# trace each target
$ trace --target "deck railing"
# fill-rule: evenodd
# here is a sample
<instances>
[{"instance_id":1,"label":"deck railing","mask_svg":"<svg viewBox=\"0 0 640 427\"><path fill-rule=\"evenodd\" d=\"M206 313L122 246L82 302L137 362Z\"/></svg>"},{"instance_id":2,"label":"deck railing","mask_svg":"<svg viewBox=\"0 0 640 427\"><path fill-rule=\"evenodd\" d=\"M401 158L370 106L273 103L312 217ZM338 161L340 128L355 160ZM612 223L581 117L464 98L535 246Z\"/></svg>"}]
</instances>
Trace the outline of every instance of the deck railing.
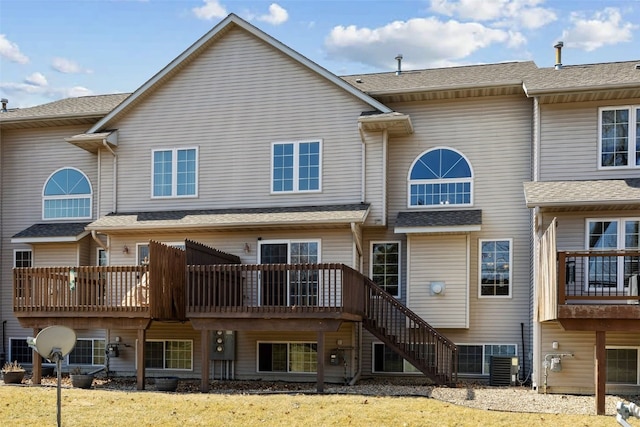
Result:
<instances>
[{"instance_id":1,"label":"deck railing","mask_svg":"<svg viewBox=\"0 0 640 427\"><path fill-rule=\"evenodd\" d=\"M362 313L362 299L356 287L356 275L342 264L323 263L325 264L256 264L191 265L187 267L187 313L276 312L280 313L329 312L337 312Z\"/></svg>"},{"instance_id":2,"label":"deck railing","mask_svg":"<svg viewBox=\"0 0 640 427\"><path fill-rule=\"evenodd\" d=\"M611 304L638 304L640 300L638 289L640 269L640 251L636 250L626 251L590 251L558 252L558 304L581 304L588 303Z\"/></svg>"},{"instance_id":3,"label":"deck railing","mask_svg":"<svg viewBox=\"0 0 640 427\"><path fill-rule=\"evenodd\" d=\"M13 309L16 314L32 312L89 312L93 313L116 312L148 312L150 291L148 280L148 270L146 266L81 266L79 267L51 267L17 268L13 269Z\"/></svg>"}]
</instances>

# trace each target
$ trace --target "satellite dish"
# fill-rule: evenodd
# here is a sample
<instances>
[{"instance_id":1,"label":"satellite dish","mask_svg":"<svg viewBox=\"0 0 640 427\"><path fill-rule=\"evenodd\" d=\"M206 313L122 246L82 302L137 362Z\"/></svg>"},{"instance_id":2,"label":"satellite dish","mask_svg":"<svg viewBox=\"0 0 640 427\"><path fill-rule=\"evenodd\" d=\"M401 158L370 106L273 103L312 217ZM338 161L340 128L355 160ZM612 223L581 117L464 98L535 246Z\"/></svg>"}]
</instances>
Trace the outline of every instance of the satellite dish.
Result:
<instances>
[{"instance_id":1,"label":"satellite dish","mask_svg":"<svg viewBox=\"0 0 640 427\"><path fill-rule=\"evenodd\" d=\"M62 360L66 355L72 351L75 346L77 337L74 330L64 326L53 325L46 328L39 332L35 338L28 337L27 341L28 345L33 348L43 357L50 361L56 363L57 373L57 426L61 427L61 368Z\"/></svg>"},{"instance_id":2,"label":"satellite dish","mask_svg":"<svg viewBox=\"0 0 640 427\"><path fill-rule=\"evenodd\" d=\"M42 330L29 344L33 346L40 355L51 362L55 362L56 355L61 358L65 357L74 347L76 343L76 334L74 330L64 326L56 326L58 325L48 327Z\"/></svg>"}]
</instances>

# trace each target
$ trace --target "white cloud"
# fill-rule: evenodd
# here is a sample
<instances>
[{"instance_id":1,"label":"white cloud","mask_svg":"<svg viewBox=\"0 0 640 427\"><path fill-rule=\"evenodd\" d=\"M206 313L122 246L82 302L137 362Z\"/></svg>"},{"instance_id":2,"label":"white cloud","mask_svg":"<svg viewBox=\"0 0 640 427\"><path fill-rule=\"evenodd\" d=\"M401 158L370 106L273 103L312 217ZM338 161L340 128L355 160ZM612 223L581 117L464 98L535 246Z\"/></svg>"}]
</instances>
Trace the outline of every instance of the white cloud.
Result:
<instances>
[{"instance_id":1,"label":"white cloud","mask_svg":"<svg viewBox=\"0 0 640 427\"><path fill-rule=\"evenodd\" d=\"M462 20L481 21L491 22L493 25L501 27L536 29L556 20L557 16L551 9L540 7L546 0L431 0L431 10L435 12L446 16L455 17Z\"/></svg>"},{"instance_id":2,"label":"white cloud","mask_svg":"<svg viewBox=\"0 0 640 427\"><path fill-rule=\"evenodd\" d=\"M81 67L74 61L59 57L55 57L52 61L52 68L57 71L63 73L67 74L86 73L91 73L92 71Z\"/></svg>"},{"instance_id":3,"label":"white cloud","mask_svg":"<svg viewBox=\"0 0 640 427\"><path fill-rule=\"evenodd\" d=\"M417 18L406 21L396 21L379 28L359 28L353 25L347 27L335 26L325 41L325 49L331 57L348 59L383 69L395 68L395 56L401 52L404 57L404 67L408 69L417 68L449 66L481 49L496 43L502 43L512 46L522 44L525 40L521 33L489 28L478 23L463 23L452 20L443 22L434 17Z\"/></svg>"},{"instance_id":4,"label":"white cloud","mask_svg":"<svg viewBox=\"0 0 640 427\"><path fill-rule=\"evenodd\" d=\"M227 12L224 6L222 6L218 0L203 0L204 4L203 6L194 8L192 10L197 18L205 20L209 20L226 17Z\"/></svg>"},{"instance_id":5,"label":"white cloud","mask_svg":"<svg viewBox=\"0 0 640 427\"><path fill-rule=\"evenodd\" d=\"M563 30L562 39L567 47L581 49L587 51L592 51L605 45L614 45L623 42L627 42L631 41L633 36L632 31L639 27L629 22L623 22L621 12L616 8L605 8L604 10L596 12L590 19L579 13L572 13L570 19L573 26L567 30Z\"/></svg>"},{"instance_id":6,"label":"white cloud","mask_svg":"<svg viewBox=\"0 0 640 427\"><path fill-rule=\"evenodd\" d=\"M25 83L36 86L44 87L48 85L48 81L44 75L38 72L35 72L25 78Z\"/></svg>"},{"instance_id":7,"label":"white cloud","mask_svg":"<svg viewBox=\"0 0 640 427\"><path fill-rule=\"evenodd\" d=\"M269 7L269 13L264 15L258 16L256 20L269 23L273 25L280 25L288 20L288 12L283 8L276 3L272 3Z\"/></svg>"},{"instance_id":8,"label":"white cloud","mask_svg":"<svg viewBox=\"0 0 640 427\"><path fill-rule=\"evenodd\" d=\"M21 52L18 45L8 40L4 34L0 34L0 56L4 57L13 62L16 62L21 64L25 64L29 62L29 58Z\"/></svg>"}]
</instances>

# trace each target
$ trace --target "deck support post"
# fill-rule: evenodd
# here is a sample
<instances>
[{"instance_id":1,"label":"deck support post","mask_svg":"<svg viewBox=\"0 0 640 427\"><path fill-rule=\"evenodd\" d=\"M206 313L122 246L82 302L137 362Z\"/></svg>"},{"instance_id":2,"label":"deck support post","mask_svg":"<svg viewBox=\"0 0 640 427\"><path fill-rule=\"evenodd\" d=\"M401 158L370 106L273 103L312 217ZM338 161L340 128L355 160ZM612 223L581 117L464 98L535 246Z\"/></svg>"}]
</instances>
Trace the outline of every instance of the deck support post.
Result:
<instances>
[{"instance_id":1,"label":"deck support post","mask_svg":"<svg viewBox=\"0 0 640 427\"><path fill-rule=\"evenodd\" d=\"M201 332L201 382L200 391L203 393L209 393L210 362L210 334L208 329L202 329Z\"/></svg>"},{"instance_id":2,"label":"deck support post","mask_svg":"<svg viewBox=\"0 0 640 427\"><path fill-rule=\"evenodd\" d=\"M33 362L32 367L32 384L41 384L42 372L42 358L34 347L32 351L33 356L32 357ZM33 328L33 336L37 338L37 336L41 330L40 328Z\"/></svg>"},{"instance_id":3,"label":"deck support post","mask_svg":"<svg viewBox=\"0 0 640 427\"><path fill-rule=\"evenodd\" d=\"M595 379L596 391L596 415L605 415L606 376L606 331L596 331Z\"/></svg>"},{"instance_id":4,"label":"deck support post","mask_svg":"<svg viewBox=\"0 0 640 427\"><path fill-rule=\"evenodd\" d=\"M137 344L136 342L137 350L136 354L137 372L137 390L145 390L145 349L146 333L146 329L138 329L137 336Z\"/></svg>"},{"instance_id":5,"label":"deck support post","mask_svg":"<svg viewBox=\"0 0 640 427\"><path fill-rule=\"evenodd\" d=\"M318 331L317 334L317 393L324 393L324 362L325 358L324 349L325 334L324 331Z\"/></svg>"}]
</instances>

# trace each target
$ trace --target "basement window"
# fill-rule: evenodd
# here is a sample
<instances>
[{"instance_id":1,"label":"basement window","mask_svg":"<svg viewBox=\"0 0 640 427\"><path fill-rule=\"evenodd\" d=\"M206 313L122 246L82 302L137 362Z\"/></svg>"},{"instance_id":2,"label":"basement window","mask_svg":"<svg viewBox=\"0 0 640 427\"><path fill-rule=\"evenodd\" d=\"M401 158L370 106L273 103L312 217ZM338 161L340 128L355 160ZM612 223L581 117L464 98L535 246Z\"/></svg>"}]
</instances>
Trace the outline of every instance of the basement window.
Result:
<instances>
[{"instance_id":1,"label":"basement window","mask_svg":"<svg viewBox=\"0 0 640 427\"><path fill-rule=\"evenodd\" d=\"M68 356L68 365L101 365L105 364L105 339L82 338L78 338L75 346Z\"/></svg>"},{"instance_id":2,"label":"basement window","mask_svg":"<svg viewBox=\"0 0 640 427\"><path fill-rule=\"evenodd\" d=\"M639 376L640 370L638 366L638 347L607 347L606 352L606 384L613 384L636 385L640 384L640 380Z\"/></svg>"},{"instance_id":3,"label":"basement window","mask_svg":"<svg viewBox=\"0 0 640 427\"><path fill-rule=\"evenodd\" d=\"M383 343L373 343L373 360L372 373L419 373L421 372L392 349ZM431 351L432 355L434 355L433 350Z\"/></svg>"},{"instance_id":4,"label":"basement window","mask_svg":"<svg viewBox=\"0 0 640 427\"><path fill-rule=\"evenodd\" d=\"M193 340L147 340L145 343L145 368L149 369L170 370L193 370Z\"/></svg>"},{"instance_id":5,"label":"basement window","mask_svg":"<svg viewBox=\"0 0 640 427\"><path fill-rule=\"evenodd\" d=\"M298 373L315 373L317 370L317 344L310 342L258 342L258 372L275 372Z\"/></svg>"}]
</instances>

